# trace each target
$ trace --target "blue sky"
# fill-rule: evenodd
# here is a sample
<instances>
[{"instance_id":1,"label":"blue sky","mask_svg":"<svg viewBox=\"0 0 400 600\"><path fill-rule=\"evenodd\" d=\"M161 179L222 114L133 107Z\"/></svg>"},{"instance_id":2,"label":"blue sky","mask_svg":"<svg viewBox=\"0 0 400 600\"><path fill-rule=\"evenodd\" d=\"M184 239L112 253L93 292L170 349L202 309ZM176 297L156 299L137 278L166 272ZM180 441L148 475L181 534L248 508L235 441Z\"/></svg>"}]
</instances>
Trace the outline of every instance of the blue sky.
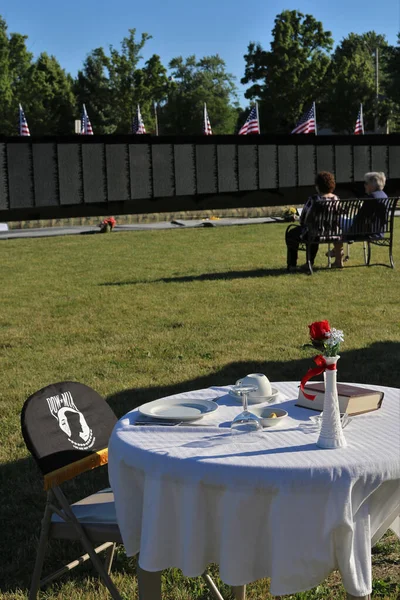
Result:
<instances>
[{"instance_id":1,"label":"blue sky","mask_svg":"<svg viewBox=\"0 0 400 600\"><path fill-rule=\"evenodd\" d=\"M237 0L139 0L135 2L131 0L51 0L5 0L0 7L0 14L5 18L11 32L15 31L28 35L28 48L36 55L42 51L55 55L63 67L75 76L86 55L95 47L113 45L118 47L129 28L136 28L138 35L145 31L154 37L144 47L143 55L145 60L153 54L159 54L165 66L174 56L194 54L199 57L218 53L226 62L228 71L236 76L241 98L245 88L239 84L244 72L244 56L249 41L259 42L268 50L275 16L285 9L296 9L312 15L323 23L325 29L331 31L336 44L350 32L361 33L372 30L385 34L390 44L395 44L400 26L400 0L319 0L300 0L296 2L275 0L253 0L245 3Z\"/></svg>"}]
</instances>

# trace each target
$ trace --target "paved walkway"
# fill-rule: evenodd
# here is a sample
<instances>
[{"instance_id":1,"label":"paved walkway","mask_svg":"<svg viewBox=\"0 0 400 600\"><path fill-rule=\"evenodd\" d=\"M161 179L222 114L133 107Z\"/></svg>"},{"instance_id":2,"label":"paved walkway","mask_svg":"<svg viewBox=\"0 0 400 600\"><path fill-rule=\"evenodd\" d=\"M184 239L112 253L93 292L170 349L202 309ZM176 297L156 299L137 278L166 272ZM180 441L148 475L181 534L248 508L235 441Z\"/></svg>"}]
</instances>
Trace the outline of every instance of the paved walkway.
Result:
<instances>
[{"instance_id":1,"label":"paved walkway","mask_svg":"<svg viewBox=\"0 0 400 600\"><path fill-rule=\"evenodd\" d=\"M258 224L276 222L282 222L281 218L263 217L265 218L222 218L218 220L194 220L196 219L186 220L179 219L168 222L157 222L146 224L128 224L116 225L113 231L140 231L153 230L176 229L183 229L199 227L217 227L239 225ZM93 234L100 233L98 226L69 226L65 227L52 227L17 229L11 229L7 231L0 230L0 239L7 239L72 235Z\"/></svg>"}]
</instances>

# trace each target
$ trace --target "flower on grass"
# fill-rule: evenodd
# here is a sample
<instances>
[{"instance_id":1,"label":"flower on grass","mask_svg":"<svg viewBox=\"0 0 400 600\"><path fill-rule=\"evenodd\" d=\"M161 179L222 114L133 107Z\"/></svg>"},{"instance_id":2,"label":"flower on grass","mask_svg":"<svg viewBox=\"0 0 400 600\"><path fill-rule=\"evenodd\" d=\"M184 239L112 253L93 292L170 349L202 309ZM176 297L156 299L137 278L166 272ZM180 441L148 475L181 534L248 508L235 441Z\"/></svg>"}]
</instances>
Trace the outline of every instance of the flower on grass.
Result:
<instances>
[{"instance_id":1,"label":"flower on grass","mask_svg":"<svg viewBox=\"0 0 400 600\"><path fill-rule=\"evenodd\" d=\"M282 213L285 220L292 221L297 220L298 217L296 208L292 206L284 208L283 213Z\"/></svg>"},{"instance_id":2,"label":"flower on grass","mask_svg":"<svg viewBox=\"0 0 400 600\"><path fill-rule=\"evenodd\" d=\"M99 225L101 232L105 232L110 231L113 229L116 224L116 221L114 217L106 217Z\"/></svg>"}]
</instances>

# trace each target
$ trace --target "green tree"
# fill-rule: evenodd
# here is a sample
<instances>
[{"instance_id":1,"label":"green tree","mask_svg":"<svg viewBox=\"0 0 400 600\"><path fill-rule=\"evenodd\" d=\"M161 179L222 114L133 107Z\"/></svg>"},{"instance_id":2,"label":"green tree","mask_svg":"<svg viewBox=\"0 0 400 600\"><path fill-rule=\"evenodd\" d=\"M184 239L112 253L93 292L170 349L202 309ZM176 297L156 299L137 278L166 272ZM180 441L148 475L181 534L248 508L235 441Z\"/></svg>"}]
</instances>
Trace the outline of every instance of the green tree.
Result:
<instances>
[{"instance_id":1,"label":"green tree","mask_svg":"<svg viewBox=\"0 0 400 600\"><path fill-rule=\"evenodd\" d=\"M2 100L0 104L0 115L1 133L5 134L9 133L8 128L8 122L10 107L11 107L13 94L12 93L9 60L9 41L7 33L7 26L5 21L0 16L0 93Z\"/></svg>"},{"instance_id":2,"label":"green tree","mask_svg":"<svg viewBox=\"0 0 400 600\"><path fill-rule=\"evenodd\" d=\"M388 110L389 132L400 132L400 35L399 33L397 46L388 48L384 58L385 62L384 67L386 74L386 85Z\"/></svg>"},{"instance_id":3,"label":"green tree","mask_svg":"<svg viewBox=\"0 0 400 600\"><path fill-rule=\"evenodd\" d=\"M372 31L361 35L350 33L337 47L333 55L329 73L330 86L327 90L325 101L321 107L320 116L337 133L353 133L360 103L363 103L364 125L366 130L374 131L375 125L375 117L379 118L379 123L383 125L386 121L389 107L385 93L387 85L387 73L386 62L389 49L385 37ZM375 53L377 47L379 51L379 80L380 102L376 102L376 88Z\"/></svg>"},{"instance_id":4,"label":"green tree","mask_svg":"<svg viewBox=\"0 0 400 600\"><path fill-rule=\"evenodd\" d=\"M0 129L2 134L11 135L18 135L18 104L22 103L32 135L38 135L64 133L73 132L74 98L72 91L72 78L66 74L54 57L43 53L33 63L33 56L26 47L27 36L17 33L7 34L7 24L0 16L0 89L2 100L0 107Z\"/></svg>"},{"instance_id":5,"label":"green tree","mask_svg":"<svg viewBox=\"0 0 400 600\"><path fill-rule=\"evenodd\" d=\"M204 57L199 60L193 55L185 59L179 56L170 61L169 67L172 71L171 84L166 103L162 106L160 116L160 128L162 134L201 134L203 130L203 117L204 103L206 103L213 134L225 134L234 133L238 114L238 104L236 98L236 88L233 76L226 72L226 65L222 58L217 55Z\"/></svg>"},{"instance_id":6,"label":"green tree","mask_svg":"<svg viewBox=\"0 0 400 600\"><path fill-rule=\"evenodd\" d=\"M82 106L85 103L95 133L113 133L116 129L113 118L113 108L112 95L109 83L108 73L106 69L108 58L102 48L97 48L90 53L84 62L83 69L78 72L77 78L74 83L74 88L76 99L76 118L81 118Z\"/></svg>"},{"instance_id":7,"label":"green tree","mask_svg":"<svg viewBox=\"0 0 400 600\"><path fill-rule=\"evenodd\" d=\"M322 23L310 15L304 15L296 10L285 10L276 17L272 35L271 49L266 52L259 43L250 42L245 57L245 74L241 81L244 84L253 83L245 94L248 99L259 100L260 124L262 132L290 132L297 120L314 99L317 103L323 96L330 59L329 53L333 45L330 31L324 31Z\"/></svg>"},{"instance_id":8,"label":"green tree","mask_svg":"<svg viewBox=\"0 0 400 600\"><path fill-rule=\"evenodd\" d=\"M7 34L7 25L4 19L0 17L0 91L2 100L0 104L0 130L3 135L16 135L18 132L18 102L24 103L25 98L24 93L26 88L25 84L27 75L31 66L32 54L27 51L26 44L27 37L18 33Z\"/></svg>"},{"instance_id":9,"label":"green tree","mask_svg":"<svg viewBox=\"0 0 400 600\"><path fill-rule=\"evenodd\" d=\"M41 53L25 75L24 82L24 107L31 133L37 135L68 134L73 132L75 105L75 99L73 93L73 80L62 68L54 56L50 56L45 53Z\"/></svg>"},{"instance_id":10,"label":"green tree","mask_svg":"<svg viewBox=\"0 0 400 600\"><path fill-rule=\"evenodd\" d=\"M110 46L108 56L102 48L95 49L87 56L82 70L78 74L75 87L79 108L85 102L95 133L127 133L131 130L132 118L139 103L147 131L154 130L154 114L152 108L154 102L160 102L167 94L168 83L167 72L161 63L159 56L154 55L139 69L139 64L142 59L141 52L147 40L152 39L148 34L143 33L139 42L135 41L136 29L129 29L129 35L122 40L120 50Z\"/></svg>"},{"instance_id":11,"label":"green tree","mask_svg":"<svg viewBox=\"0 0 400 600\"><path fill-rule=\"evenodd\" d=\"M135 86L136 84L137 95L140 100L142 114L145 124L147 132L155 133L155 115L153 111L154 106L157 107L157 113L166 101L173 86L167 75L167 70L162 64L159 55L153 55L145 64L142 69L136 71Z\"/></svg>"},{"instance_id":12,"label":"green tree","mask_svg":"<svg viewBox=\"0 0 400 600\"><path fill-rule=\"evenodd\" d=\"M388 77L387 86L388 93L391 99L398 104L400 104L400 34L398 34L398 41L396 47L390 47L387 56L387 63L386 65Z\"/></svg>"}]
</instances>

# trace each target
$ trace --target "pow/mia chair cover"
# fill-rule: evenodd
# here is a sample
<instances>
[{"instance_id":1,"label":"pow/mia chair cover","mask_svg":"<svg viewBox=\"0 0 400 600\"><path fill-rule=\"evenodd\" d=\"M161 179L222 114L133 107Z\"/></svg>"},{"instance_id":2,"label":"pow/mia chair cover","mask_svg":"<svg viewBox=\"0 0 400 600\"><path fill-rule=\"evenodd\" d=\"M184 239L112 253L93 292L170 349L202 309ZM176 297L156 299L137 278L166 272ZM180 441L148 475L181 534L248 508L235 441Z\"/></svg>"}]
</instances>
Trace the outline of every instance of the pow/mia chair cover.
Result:
<instances>
[{"instance_id":1,"label":"pow/mia chair cover","mask_svg":"<svg viewBox=\"0 0 400 600\"><path fill-rule=\"evenodd\" d=\"M26 444L36 461L44 477L44 484L46 490L87 470L108 463L108 441L117 419L112 410L100 395L88 386L75 382L62 382L47 386L29 397L24 405L21 416L22 433Z\"/></svg>"}]
</instances>

